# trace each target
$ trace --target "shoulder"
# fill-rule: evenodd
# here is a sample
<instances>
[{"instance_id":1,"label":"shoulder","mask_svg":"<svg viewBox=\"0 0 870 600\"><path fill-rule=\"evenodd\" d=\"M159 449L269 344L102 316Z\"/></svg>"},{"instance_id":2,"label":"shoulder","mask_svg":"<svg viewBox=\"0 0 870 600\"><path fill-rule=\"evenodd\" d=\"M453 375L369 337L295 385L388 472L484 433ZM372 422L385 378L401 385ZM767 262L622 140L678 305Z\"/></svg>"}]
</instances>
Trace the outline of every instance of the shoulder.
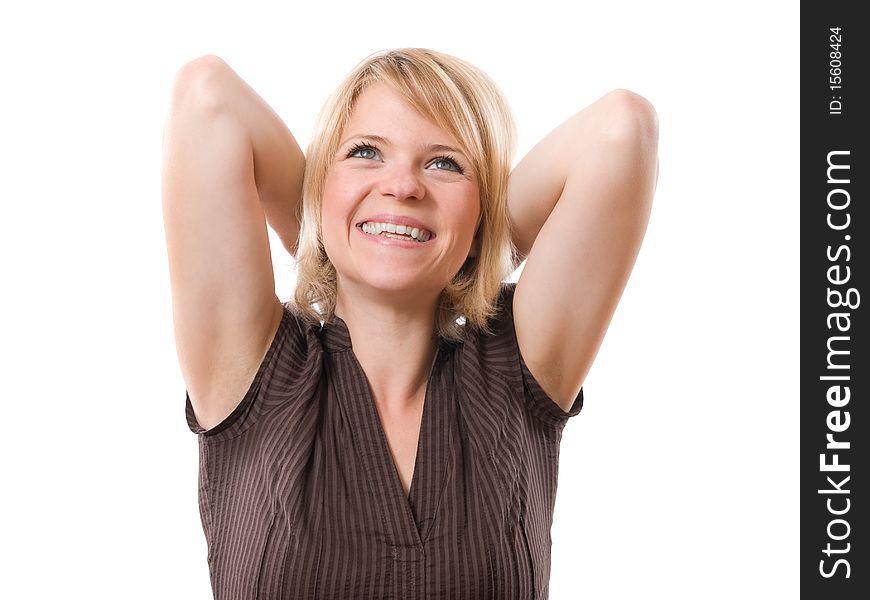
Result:
<instances>
[{"instance_id":1,"label":"shoulder","mask_svg":"<svg viewBox=\"0 0 870 600\"><path fill-rule=\"evenodd\" d=\"M224 394L232 402L218 415L202 415L199 403L192 401L189 390L186 398L188 426L195 433L201 433L211 440L225 439L239 434L255 423L276 404L298 395L308 382L319 375L320 355L320 343L316 333L317 326L308 323L291 304L278 302L266 344L246 361L246 367L235 374L224 373Z\"/></svg>"},{"instance_id":2,"label":"shoulder","mask_svg":"<svg viewBox=\"0 0 870 600\"><path fill-rule=\"evenodd\" d=\"M487 331L477 328L468 328L462 352L463 385L482 394L486 393L503 401L506 395L522 398L530 415L550 425L558 427L564 424L568 418L579 413L582 406L582 389L565 404L556 401L548 391L547 383L540 378L541 371L530 368L521 351L514 322L514 295L517 283L503 283L498 296L496 312L489 322Z\"/></svg>"}]
</instances>

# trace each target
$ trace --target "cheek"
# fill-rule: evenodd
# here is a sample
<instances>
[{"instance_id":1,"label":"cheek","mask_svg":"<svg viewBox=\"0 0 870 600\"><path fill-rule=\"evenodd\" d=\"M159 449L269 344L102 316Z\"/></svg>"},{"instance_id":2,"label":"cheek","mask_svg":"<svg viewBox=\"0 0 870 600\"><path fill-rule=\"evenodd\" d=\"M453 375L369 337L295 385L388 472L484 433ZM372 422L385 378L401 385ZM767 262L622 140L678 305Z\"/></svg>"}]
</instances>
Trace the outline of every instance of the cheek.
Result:
<instances>
[{"instance_id":1,"label":"cheek","mask_svg":"<svg viewBox=\"0 0 870 600\"><path fill-rule=\"evenodd\" d=\"M475 193L466 204L466 209L463 214L462 219L471 229L473 237L479 222L482 218L482 208L479 198L479 194Z\"/></svg>"},{"instance_id":2,"label":"cheek","mask_svg":"<svg viewBox=\"0 0 870 600\"><path fill-rule=\"evenodd\" d=\"M327 250L331 249L335 244L341 245L350 234L349 229L352 225L353 208L347 200L347 197L342 195L339 189L333 185L324 187L321 204L320 215L321 241Z\"/></svg>"},{"instance_id":3,"label":"cheek","mask_svg":"<svg viewBox=\"0 0 870 600\"><path fill-rule=\"evenodd\" d=\"M349 210L352 206L357 195L352 182L339 176L332 176L325 181L322 198L322 212L333 215L340 214Z\"/></svg>"},{"instance_id":4,"label":"cheek","mask_svg":"<svg viewBox=\"0 0 870 600\"><path fill-rule=\"evenodd\" d=\"M336 218L340 218L343 208L343 197L340 186L335 185L337 183L333 181L326 184L324 187L321 200L321 218L322 226L325 227L330 223L334 224Z\"/></svg>"}]
</instances>

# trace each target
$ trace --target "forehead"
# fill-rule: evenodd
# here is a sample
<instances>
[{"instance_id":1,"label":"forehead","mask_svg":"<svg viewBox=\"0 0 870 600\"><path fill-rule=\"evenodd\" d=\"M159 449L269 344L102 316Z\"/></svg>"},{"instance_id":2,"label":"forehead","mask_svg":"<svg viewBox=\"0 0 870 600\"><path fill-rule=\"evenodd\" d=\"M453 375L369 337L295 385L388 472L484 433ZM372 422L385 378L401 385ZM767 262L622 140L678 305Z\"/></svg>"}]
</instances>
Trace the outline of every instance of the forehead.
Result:
<instances>
[{"instance_id":1,"label":"forehead","mask_svg":"<svg viewBox=\"0 0 870 600\"><path fill-rule=\"evenodd\" d=\"M346 125L344 138L361 135L376 135L397 141L424 138L427 143L440 143L456 145L457 141L446 131L415 109L403 96L388 85L380 82L371 85L364 90L357 99L352 109L350 117Z\"/></svg>"}]
</instances>

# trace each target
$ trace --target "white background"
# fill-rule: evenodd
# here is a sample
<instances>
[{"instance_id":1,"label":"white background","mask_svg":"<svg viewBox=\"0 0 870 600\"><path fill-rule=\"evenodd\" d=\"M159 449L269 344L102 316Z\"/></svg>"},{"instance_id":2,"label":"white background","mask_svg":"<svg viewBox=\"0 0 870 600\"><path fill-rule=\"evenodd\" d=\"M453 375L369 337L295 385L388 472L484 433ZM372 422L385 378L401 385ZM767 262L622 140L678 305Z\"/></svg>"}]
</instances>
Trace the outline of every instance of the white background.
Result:
<instances>
[{"instance_id":1,"label":"white background","mask_svg":"<svg viewBox=\"0 0 870 600\"><path fill-rule=\"evenodd\" d=\"M7 598L210 598L205 541L196 502L197 444L184 419L184 385L176 358L160 194L161 136L173 75L185 62L204 54L219 54L275 108L305 149L317 109L349 70L372 51L401 46L429 47L464 58L491 74L512 105L520 133L517 160L557 124L613 88L629 88L651 100L659 114L661 174L645 244L585 386L586 407L565 426L553 530L551 599L797 598L798 594L798 108L798 9L794 3L745 1L713 6L695 2L470 2L226 3L213 1L173 3L19 3L0 19L2 82L0 129L2 300L2 511L0 515L0 596ZM292 260L271 233L278 296L288 300L292 284Z\"/></svg>"}]
</instances>

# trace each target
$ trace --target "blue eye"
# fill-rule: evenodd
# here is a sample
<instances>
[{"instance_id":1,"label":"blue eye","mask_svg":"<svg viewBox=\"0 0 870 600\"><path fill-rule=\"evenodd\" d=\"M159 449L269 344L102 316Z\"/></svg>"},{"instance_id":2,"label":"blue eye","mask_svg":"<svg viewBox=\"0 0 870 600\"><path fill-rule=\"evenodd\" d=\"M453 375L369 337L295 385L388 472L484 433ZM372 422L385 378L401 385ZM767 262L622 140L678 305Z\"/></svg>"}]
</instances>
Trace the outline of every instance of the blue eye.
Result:
<instances>
[{"instance_id":1,"label":"blue eye","mask_svg":"<svg viewBox=\"0 0 870 600\"><path fill-rule=\"evenodd\" d=\"M348 153L347 158L357 156L361 158L366 158L370 159L376 157L372 155L361 155L362 153L366 153L370 152L375 155L377 154L377 151L372 147L368 145L357 144L352 147Z\"/></svg>"},{"instance_id":2,"label":"blue eye","mask_svg":"<svg viewBox=\"0 0 870 600\"><path fill-rule=\"evenodd\" d=\"M434 165L443 164L451 165L453 167L446 170L452 170L463 175L464 171L460 165L454 160L448 156L442 156L435 159ZM438 170L443 170L442 168Z\"/></svg>"},{"instance_id":3,"label":"blue eye","mask_svg":"<svg viewBox=\"0 0 870 600\"><path fill-rule=\"evenodd\" d=\"M378 152L376 148L368 144L361 144L357 143L348 152L346 156L348 158L356 157L369 160L377 158ZM434 159L432 165L436 165L436 170L446 170L455 172L459 174L464 174L464 170L451 156L443 155Z\"/></svg>"}]
</instances>

